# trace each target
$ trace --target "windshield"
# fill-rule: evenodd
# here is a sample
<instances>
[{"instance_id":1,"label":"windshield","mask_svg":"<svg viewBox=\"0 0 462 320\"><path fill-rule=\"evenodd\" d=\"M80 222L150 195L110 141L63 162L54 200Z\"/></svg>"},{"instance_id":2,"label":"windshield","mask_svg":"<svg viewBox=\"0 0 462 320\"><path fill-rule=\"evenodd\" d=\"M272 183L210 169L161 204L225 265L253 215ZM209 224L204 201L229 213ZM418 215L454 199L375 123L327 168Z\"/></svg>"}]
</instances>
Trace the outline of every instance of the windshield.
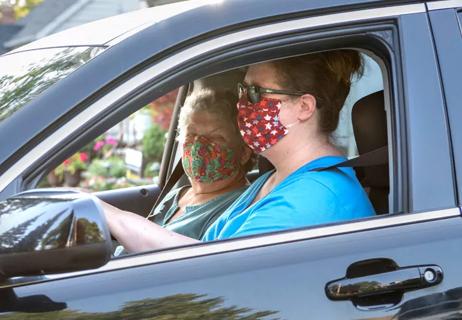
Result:
<instances>
[{"instance_id":1,"label":"windshield","mask_svg":"<svg viewBox=\"0 0 462 320\"><path fill-rule=\"evenodd\" d=\"M78 68L103 51L103 47L67 47L63 48L54 48L28 51L15 53L10 55L5 55L0 57L0 122L9 117L57 81L65 77Z\"/></svg>"}]
</instances>

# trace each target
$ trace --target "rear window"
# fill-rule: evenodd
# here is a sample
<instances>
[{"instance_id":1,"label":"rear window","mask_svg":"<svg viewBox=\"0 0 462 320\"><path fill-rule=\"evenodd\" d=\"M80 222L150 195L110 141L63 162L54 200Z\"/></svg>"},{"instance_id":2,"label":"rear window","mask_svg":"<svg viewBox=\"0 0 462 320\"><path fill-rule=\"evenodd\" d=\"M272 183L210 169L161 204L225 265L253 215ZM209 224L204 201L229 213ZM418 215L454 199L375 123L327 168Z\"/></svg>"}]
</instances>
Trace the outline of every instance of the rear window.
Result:
<instances>
[{"instance_id":1,"label":"rear window","mask_svg":"<svg viewBox=\"0 0 462 320\"><path fill-rule=\"evenodd\" d=\"M28 51L5 55L0 57L0 122L9 117L57 81L65 77L103 51L103 47L67 47L65 48L54 48Z\"/></svg>"}]
</instances>

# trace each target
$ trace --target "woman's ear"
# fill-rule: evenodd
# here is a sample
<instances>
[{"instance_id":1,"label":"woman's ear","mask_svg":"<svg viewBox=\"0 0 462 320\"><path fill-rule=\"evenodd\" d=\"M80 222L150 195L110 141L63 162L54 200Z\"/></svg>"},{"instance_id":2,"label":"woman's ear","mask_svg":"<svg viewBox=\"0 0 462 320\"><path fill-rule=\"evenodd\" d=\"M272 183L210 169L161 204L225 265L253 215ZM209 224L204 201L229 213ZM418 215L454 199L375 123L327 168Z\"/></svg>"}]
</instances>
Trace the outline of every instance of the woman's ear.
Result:
<instances>
[{"instance_id":1,"label":"woman's ear","mask_svg":"<svg viewBox=\"0 0 462 320\"><path fill-rule=\"evenodd\" d=\"M300 121L308 120L312 117L316 110L316 107L317 103L316 99L313 95L309 94L305 94L300 97L300 112L298 117Z\"/></svg>"}]
</instances>

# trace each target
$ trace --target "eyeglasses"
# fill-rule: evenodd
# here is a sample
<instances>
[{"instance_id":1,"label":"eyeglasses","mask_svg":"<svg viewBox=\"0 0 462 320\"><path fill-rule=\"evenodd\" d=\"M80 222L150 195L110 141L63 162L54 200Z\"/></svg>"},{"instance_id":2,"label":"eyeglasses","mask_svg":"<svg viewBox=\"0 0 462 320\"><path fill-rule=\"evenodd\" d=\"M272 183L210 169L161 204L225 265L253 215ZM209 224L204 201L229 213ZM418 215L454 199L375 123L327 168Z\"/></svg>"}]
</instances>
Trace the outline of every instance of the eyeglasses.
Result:
<instances>
[{"instance_id":1,"label":"eyeglasses","mask_svg":"<svg viewBox=\"0 0 462 320\"><path fill-rule=\"evenodd\" d=\"M258 86L252 85L245 85L242 83L238 83L237 88L238 86L238 92L239 98L242 98L245 94L247 98L251 103L258 103L261 99L261 95L266 93L271 94L278 94L296 96L301 96L307 93L302 92L294 91L281 90L277 89L262 88Z\"/></svg>"}]
</instances>

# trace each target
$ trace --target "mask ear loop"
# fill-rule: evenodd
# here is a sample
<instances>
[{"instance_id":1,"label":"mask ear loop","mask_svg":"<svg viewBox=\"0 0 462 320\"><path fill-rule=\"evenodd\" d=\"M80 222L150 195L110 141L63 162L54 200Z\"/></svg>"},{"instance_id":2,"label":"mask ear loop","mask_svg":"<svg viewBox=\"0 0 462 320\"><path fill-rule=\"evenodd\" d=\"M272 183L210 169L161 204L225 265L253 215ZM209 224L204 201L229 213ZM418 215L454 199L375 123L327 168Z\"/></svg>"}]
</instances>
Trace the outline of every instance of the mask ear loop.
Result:
<instances>
[{"instance_id":1,"label":"mask ear loop","mask_svg":"<svg viewBox=\"0 0 462 320\"><path fill-rule=\"evenodd\" d=\"M286 125L283 126L287 129L288 129L296 125L300 122L300 120L296 120L296 121L290 124Z\"/></svg>"}]
</instances>

